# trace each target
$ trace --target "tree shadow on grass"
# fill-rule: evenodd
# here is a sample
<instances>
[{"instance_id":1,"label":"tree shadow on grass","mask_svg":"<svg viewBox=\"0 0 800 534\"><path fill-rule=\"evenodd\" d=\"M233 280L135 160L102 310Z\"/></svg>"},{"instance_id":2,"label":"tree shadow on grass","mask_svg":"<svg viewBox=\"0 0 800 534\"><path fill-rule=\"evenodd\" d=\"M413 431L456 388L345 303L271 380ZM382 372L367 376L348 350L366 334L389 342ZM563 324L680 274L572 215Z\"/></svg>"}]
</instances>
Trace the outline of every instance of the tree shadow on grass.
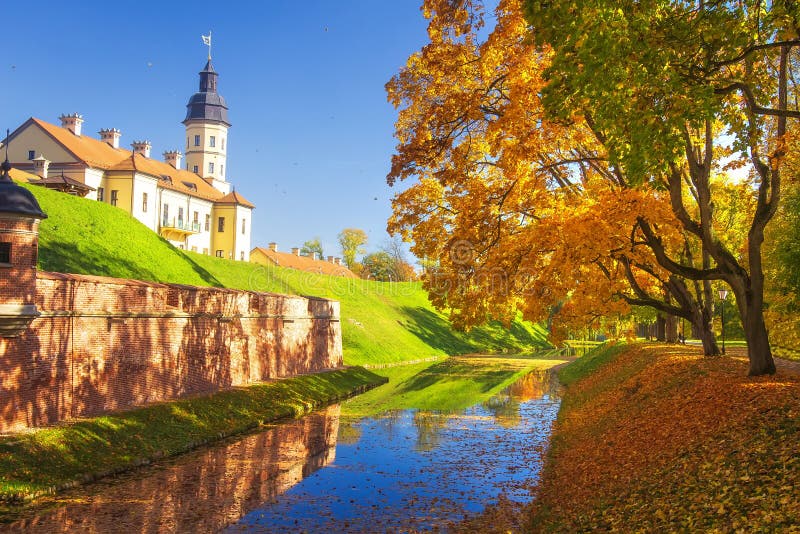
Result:
<instances>
[{"instance_id":1,"label":"tree shadow on grass","mask_svg":"<svg viewBox=\"0 0 800 534\"><path fill-rule=\"evenodd\" d=\"M402 325L409 331L418 337L432 348L444 351L448 354L458 354L474 350L473 346L455 334L451 326L444 318L430 310L420 307L413 308L405 306L401 308L400 312L409 319Z\"/></svg>"},{"instance_id":2,"label":"tree shadow on grass","mask_svg":"<svg viewBox=\"0 0 800 534\"><path fill-rule=\"evenodd\" d=\"M183 251L178 251L181 256L200 277L212 287L225 287L217 278L191 258L189 254L183 253Z\"/></svg>"},{"instance_id":3,"label":"tree shadow on grass","mask_svg":"<svg viewBox=\"0 0 800 534\"><path fill-rule=\"evenodd\" d=\"M51 238L39 243L40 268L46 271L132 279L159 282L164 280L163 274L146 268L140 263L117 256L110 255L107 251L95 249L91 247L79 247L75 243ZM205 269L189 258L184 254L175 257L176 261L184 260L209 286L222 287L221 282ZM167 241L159 237L166 244L171 246Z\"/></svg>"},{"instance_id":4,"label":"tree shadow on grass","mask_svg":"<svg viewBox=\"0 0 800 534\"><path fill-rule=\"evenodd\" d=\"M443 351L450 355L484 351L491 352L523 351L534 349L551 347L544 334L527 328L519 321L514 321L508 328L496 321L472 329L468 332L458 333L454 331L452 326L445 318L426 308L403 307L400 311L410 319L403 326L430 346Z\"/></svg>"}]
</instances>

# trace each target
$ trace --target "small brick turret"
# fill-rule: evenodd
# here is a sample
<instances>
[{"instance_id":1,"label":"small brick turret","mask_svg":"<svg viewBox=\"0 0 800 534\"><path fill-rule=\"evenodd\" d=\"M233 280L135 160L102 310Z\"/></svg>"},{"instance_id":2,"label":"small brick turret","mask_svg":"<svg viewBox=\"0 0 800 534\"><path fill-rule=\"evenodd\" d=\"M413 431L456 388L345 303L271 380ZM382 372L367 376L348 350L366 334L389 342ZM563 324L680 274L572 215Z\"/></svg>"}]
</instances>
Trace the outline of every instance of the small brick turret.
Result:
<instances>
[{"instance_id":1,"label":"small brick turret","mask_svg":"<svg viewBox=\"0 0 800 534\"><path fill-rule=\"evenodd\" d=\"M40 220L46 218L34 196L26 189L14 183L9 176L11 166L7 157L1 167L0 182L0 337L13 337L19 335L39 314L35 304L36 290L36 269L38 253L38 226Z\"/></svg>"}]
</instances>

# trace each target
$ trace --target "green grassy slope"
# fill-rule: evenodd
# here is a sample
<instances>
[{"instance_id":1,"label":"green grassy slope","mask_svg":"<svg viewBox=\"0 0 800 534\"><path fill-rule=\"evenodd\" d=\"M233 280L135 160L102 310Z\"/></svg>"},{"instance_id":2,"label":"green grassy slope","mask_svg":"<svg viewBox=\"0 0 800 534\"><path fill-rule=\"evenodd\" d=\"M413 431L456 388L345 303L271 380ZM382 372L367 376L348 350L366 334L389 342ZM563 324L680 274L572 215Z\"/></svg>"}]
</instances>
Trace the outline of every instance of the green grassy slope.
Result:
<instances>
[{"instance_id":1,"label":"green grassy slope","mask_svg":"<svg viewBox=\"0 0 800 534\"><path fill-rule=\"evenodd\" d=\"M100 275L144 280L295 294L332 298L341 302L345 362L352 365L393 362L472 352L531 351L547 344L541 327L516 321L509 330L496 323L464 333L453 331L444 317L432 308L418 283L384 283L335 277L227 260L186 252L175 248L123 211L105 204L74 197L28 185L49 217L41 223L39 268L50 271Z\"/></svg>"}]
</instances>

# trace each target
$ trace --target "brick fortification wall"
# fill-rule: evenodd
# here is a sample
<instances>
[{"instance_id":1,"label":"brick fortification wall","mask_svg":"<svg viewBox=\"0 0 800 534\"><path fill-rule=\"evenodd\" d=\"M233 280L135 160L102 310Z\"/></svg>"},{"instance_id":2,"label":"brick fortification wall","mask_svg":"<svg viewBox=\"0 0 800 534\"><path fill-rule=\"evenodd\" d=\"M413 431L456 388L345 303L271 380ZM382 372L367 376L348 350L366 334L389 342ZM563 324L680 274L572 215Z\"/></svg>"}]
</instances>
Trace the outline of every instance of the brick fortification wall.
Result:
<instances>
[{"instance_id":1,"label":"brick fortification wall","mask_svg":"<svg viewBox=\"0 0 800 534\"><path fill-rule=\"evenodd\" d=\"M335 368L343 365L338 301L282 295L40 272L37 276L36 304L41 314L18 338L0 338L0 432L17 430L193 394L207 393L269 379Z\"/></svg>"}]
</instances>

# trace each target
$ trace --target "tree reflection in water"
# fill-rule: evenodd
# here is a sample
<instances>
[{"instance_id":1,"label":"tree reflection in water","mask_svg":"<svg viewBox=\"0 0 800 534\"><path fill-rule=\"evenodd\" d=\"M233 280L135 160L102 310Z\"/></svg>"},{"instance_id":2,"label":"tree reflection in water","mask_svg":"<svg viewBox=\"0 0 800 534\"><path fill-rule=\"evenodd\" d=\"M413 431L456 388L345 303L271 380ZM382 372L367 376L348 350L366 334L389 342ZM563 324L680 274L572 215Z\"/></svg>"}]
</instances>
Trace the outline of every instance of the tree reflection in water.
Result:
<instances>
[{"instance_id":1,"label":"tree reflection in water","mask_svg":"<svg viewBox=\"0 0 800 534\"><path fill-rule=\"evenodd\" d=\"M476 399L470 408L445 410L391 409L365 418L362 404L353 416L343 415L340 427L347 438L337 443L336 461L328 468L322 469L273 501L250 512L225 532L403 532L451 528L461 520L501 499L527 503L532 497L531 489L536 482L552 424L558 410L557 382L550 372L535 371L488 400ZM470 379L457 376L451 379L435 381L426 390L432 397L444 398L435 388L437 383L450 387L453 380ZM404 402L399 397L395 406Z\"/></svg>"},{"instance_id":2,"label":"tree reflection in water","mask_svg":"<svg viewBox=\"0 0 800 534\"><path fill-rule=\"evenodd\" d=\"M10 525L10 531L39 532L215 532L238 519L257 506L272 500L310 474L333 461L339 424L340 407L336 405L298 420L274 426L258 433L190 453L160 465L138 471L66 493L57 499L58 508L33 518Z\"/></svg>"}]
</instances>

